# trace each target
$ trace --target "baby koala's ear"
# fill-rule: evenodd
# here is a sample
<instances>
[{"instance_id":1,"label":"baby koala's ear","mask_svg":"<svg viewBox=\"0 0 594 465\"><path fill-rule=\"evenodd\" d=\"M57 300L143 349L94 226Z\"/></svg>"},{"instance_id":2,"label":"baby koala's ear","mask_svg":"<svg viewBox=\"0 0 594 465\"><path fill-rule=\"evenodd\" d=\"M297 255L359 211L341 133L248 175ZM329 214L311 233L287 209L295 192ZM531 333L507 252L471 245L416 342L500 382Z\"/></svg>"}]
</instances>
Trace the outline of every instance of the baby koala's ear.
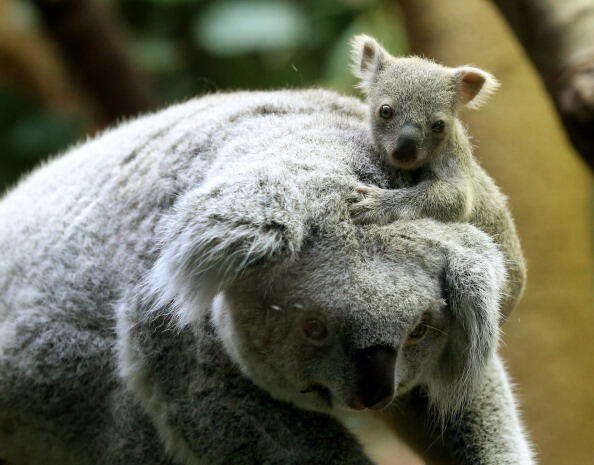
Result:
<instances>
[{"instance_id":1,"label":"baby koala's ear","mask_svg":"<svg viewBox=\"0 0 594 465\"><path fill-rule=\"evenodd\" d=\"M358 87L367 93L373 81L374 76L381 68L389 56L388 52L373 38L363 34L354 36L351 42L351 50L353 62L352 65L352 73L360 80Z\"/></svg>"},{"instance_id":2,"label":"baby koala's ear","mask_svg":"<svg viewBox=\"0 0 594 465\"><path fill-rule=\"evenodd\" d=\"M480 108L499 87L499 82L489 73L481 69L467 66L454 68L454 79L456 83L458 102L465 107L475 109Z\"/></svg>"}]
</instances>

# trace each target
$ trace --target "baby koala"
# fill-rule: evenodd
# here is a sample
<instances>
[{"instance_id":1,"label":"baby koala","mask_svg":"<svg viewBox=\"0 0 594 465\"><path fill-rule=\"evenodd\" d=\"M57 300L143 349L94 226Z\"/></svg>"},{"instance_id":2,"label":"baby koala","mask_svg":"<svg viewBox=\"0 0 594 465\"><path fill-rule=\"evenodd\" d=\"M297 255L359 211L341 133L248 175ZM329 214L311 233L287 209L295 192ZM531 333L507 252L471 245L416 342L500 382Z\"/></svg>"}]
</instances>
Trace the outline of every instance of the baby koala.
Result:
<instances>
[{"instance_id":1,"label":"baby koala","mask_svg":"<svg viewBox=\"0 0 594 465\"><path fill-rule=\"evenodd\" d=\"M374 39L365 35L357 35L352 41L353 71L360 81L359 86L366 96L370 113L369 118L372 139L377 151L392 170L394 184L402 187L395 189L385 189L375 186L362 185L357 188L350 209L353 219L357 223L374 223L385 224L400 219L413 219L428 217L447 222L470 222L492 236L499 244L506 255L508 268L508 283L502 309L504 317L510 313L522 292L525 279L525 265L515 227L504 196L493 181L474 159L469 138L457 115L460 108L479 108L498 87L498 83L492 75L480 69L467 66L452 68L418 57L397 58L391 55Z\"/></svg>"}]
</instances>

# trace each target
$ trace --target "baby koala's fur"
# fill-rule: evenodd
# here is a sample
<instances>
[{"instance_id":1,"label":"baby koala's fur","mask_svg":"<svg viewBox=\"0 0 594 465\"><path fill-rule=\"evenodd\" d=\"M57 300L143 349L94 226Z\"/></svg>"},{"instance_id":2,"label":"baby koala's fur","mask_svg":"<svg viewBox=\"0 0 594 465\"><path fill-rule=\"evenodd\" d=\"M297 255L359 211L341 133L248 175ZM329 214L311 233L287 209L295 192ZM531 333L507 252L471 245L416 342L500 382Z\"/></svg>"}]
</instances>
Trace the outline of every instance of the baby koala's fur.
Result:
<instances>
[{"instance_id":1,"label":"baby koala's fur","mask_svg":"<svg viewBox=\"0 0 594 465\"><path fill-rule=\"evenodd\" d=\"M418 57L397 58L391 55L374 39L363 34L353 38L353 72L360 81L359 86L367 97L371 135L376 149L402 187L397 189L383 189L377 186L361 185L354 194L351 212L356 222L385 224L400 219L413 219L428 217L449 222L469 222L491 235L500 246L506 257L508 277L501 314L506 317L514 308L523 291L526 275L525 264L516 230L505 197L473 157L470 140L457 114L460 108L479 108L498 87L498 83L492 75L480 69L467 66L452 68Z\"/></svg>"}]
</instances>

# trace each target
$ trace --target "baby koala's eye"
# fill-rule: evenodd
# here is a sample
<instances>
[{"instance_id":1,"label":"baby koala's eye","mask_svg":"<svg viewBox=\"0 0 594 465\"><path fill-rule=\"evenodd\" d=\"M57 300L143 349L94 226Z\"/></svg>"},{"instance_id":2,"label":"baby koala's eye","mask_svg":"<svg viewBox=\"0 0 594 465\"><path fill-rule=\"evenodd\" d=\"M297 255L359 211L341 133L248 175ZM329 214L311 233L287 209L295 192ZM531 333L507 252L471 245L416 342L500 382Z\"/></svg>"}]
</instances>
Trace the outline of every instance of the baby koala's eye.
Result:
<instances>
[{"instance_id":1,"label":"baby koala's eye","mask_svg":"<svg viewBox=\"0 0 594 465\"><path fill-rule=\"evenodd\" d=\"M442 120L436 120L431 126L431 128L432 132L437 133L441 133L444 131L445 127L445 122Z\"/></svg>"},{"instance_id":2,"label":"baby koala's eye","mask_svg":"<svg viewBox=\"0 0 594 465\"><path fill-rule=\"evenodd\" d=\"M421 321L413 330L408 336L405 342L406 345L414 344L420 342L424 338L428 331L428 318L424 316Z\"/></svg>"},{"instance_id":3,"label":"baby koala's eye","mask_svg":"<svg viewBox=\"0 0 594 465\"><path fill-rule=\"evenodd\" d=\"M379 112L380 117L384 119L389 119L393 117L394 111L392 107L389 105L385 104L380 107Z\"/></svg>"}]
</instances>

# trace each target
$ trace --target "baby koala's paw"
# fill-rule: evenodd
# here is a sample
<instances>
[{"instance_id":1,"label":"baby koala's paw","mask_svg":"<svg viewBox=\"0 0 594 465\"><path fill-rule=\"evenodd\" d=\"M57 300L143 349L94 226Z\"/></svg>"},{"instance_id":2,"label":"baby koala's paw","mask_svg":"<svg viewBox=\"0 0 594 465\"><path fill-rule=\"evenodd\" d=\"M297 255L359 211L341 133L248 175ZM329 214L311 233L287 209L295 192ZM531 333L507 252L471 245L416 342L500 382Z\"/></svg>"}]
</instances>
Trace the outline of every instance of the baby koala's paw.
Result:
<instances>
[{"instance_id":1,"label":"baby koala's paw","mask_svg":"<svg viewBox=\"0 0 594 465\"><path fill-rule=\"evenodd\" d=\"M357 186L349 199L350 203L349 209L351 214L352 219L355 224L388 224L391 220L386 214L384 196L385 190L376 186L362 185Z\"/></svg>"}]
</instances>

